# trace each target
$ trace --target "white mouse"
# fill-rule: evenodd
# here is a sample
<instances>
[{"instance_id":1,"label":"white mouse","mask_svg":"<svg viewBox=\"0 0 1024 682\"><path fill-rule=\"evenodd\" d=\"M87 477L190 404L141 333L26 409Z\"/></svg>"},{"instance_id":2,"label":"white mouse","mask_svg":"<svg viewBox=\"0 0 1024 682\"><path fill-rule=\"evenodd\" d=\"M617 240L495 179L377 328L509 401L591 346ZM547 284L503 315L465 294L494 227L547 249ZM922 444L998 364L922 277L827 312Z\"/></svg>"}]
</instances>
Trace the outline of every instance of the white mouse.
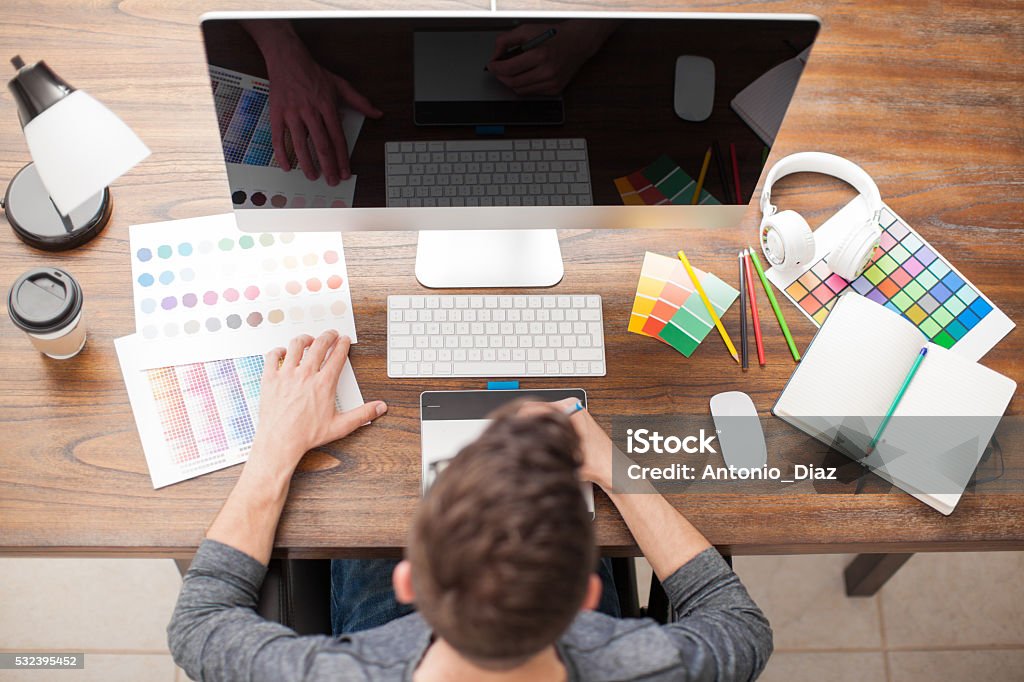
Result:
<instances>
[{"instance_id":1,"label":"white mouse","mask_svg":"<svg viewBox=\"0 0 1024 682\"><path fill-rule=\"evenodd\" d=\"M731 391L717 394L710 399L710 406L722 454L727 465L739 468L761 468L767 463L767 450L763 432L756 408L748 394L736 391Z\"/></svg>"},{"instance_id":2,"label":"white mouse","mask_svg":"<svg viewBox=\"0 0 1024 682\"><path fill-rule=\"evenodd\" d=\"M690 55L682 55L677 58L675 72L674 107L675 113L684 120L698 122L706 120L711 114L714 102L715 82L715 67L713 61L705 57Z\"/></svg>"}]
</instances>

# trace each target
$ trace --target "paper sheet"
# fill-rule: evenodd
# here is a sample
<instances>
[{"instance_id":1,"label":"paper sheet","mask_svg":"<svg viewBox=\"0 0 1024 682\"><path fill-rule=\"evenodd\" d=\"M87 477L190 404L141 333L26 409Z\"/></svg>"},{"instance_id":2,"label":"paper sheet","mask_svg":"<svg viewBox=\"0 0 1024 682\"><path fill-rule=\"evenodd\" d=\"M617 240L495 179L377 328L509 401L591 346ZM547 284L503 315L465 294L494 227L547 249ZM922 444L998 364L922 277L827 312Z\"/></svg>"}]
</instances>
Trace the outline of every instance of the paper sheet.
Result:
<instances>
[{"instance_id":1,"label":"paper sheet","mask_svg":"<svg viewBox=\"0 0 1024 682\"><path fill-rule=\"evenodd\" d=\"M275 233L247 234L237 231L232 214L227 214L129 227L136 330L147 343L138 344L140 367L147 368L261 354L301 333L316 335L330 328L357 340L342 239L339 233Z\"/></svg>"},{"instance_id":2,"label":"paper sheet","mask_svg":"<svg viewBox=\"0 0 1024 682\"><path fill-rule=\"evenodd\" d=\"M263 361L260 355L232 358L210 362L142 369L137 361L141 338L137 334L115 339L115 346L154 488L158 488L246 461L250 451L258 420L259 395ZM351 365L346 363L340 378L336 395L336 405L339 410L349 410L364 403Z\"/></svg>"}]
</instances>

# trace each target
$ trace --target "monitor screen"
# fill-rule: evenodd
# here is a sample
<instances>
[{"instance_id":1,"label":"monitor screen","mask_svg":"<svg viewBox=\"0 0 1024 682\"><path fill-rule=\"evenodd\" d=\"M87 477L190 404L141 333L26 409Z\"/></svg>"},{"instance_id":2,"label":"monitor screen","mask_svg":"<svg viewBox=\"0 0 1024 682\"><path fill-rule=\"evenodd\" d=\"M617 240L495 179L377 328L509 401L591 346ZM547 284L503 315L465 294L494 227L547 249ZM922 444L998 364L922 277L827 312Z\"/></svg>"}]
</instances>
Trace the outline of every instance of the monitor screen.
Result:
<instances>
[{"instance_id":1,"label":"monitor screen","mask_svg":"<svg viewBox=\"0 0 1024 682\"><path fill-rule=\"evenodd\" d=\"M589 208L590 219L610 215L606 207L637 209L748 204L820 26L814 17L729 15L491 15L368 16L339 14L205 18L202 28L233 208L240 212L282 210L299 217L339 209ZM395 225L379 211L350 211L345 218L353 228ZM614 217L606 226L626 226Z\"/></svg>"}]
</instances>

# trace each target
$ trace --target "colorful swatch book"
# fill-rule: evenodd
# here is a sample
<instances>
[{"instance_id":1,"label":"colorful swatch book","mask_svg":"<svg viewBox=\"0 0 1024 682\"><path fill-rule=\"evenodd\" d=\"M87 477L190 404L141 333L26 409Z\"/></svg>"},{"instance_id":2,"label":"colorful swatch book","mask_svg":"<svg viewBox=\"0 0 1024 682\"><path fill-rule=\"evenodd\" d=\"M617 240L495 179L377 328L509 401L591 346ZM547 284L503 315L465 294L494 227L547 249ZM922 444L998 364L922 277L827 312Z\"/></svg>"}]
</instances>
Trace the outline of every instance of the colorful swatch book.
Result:
<instances>
[{"instance_id":1,"label":"colorful swatch book","mask_svg":"<svg viewBox=\"0 0 1024 682\"><path fill-rule=\"evenodd\" d=\"M614 182L622 200L625 205L656 205L663 204L690 205L696 188L696 181L684 171L667 155L663 155L650 165L627 176L616 178ZM716 205L721 203L705 189L702 189L698 204Z\"/></svg>"},{"instance_id":2,"label":"colorful swatch book","mask_svg":"<svg viewBox=\"0 0 1024 682\"><path fill-rule=\"evenodd\" d=\"M867 210L862 198L857 197L815 231L816 254L807 267L794 272L782 272L775 268L767 270L767 277L817 326L821 326L842 292L851 290L898 313L915 325L929 341L977 361L1016 325L918 233L885 205L880 215L881 239L871 263L861 276L850 282L832 272L826 261L828 254L846 232Z\"/></svg>"},{"instance_id":3,"label":"colorful swatch book","mask_svg":"<svg viewBox=\"0 0 1024 682\"><path fill-rule=\"evenodd\" d=\"M251 449L258 419L260 384L264 362L262 354L182 365L143 369L137 364L142 338L137 334L115 339L115 346L154 489L246 461ZM336 395L336 408L347 411L364 403L351 365L346 364L340 379Z\"/></svg>"},{"instance_id":4,"label":"colorful swatch book","mask_svg":"<svg viewBox=\"0 0 1024 682\"><path fill-rule=\"evenodd\" d=\"M701 342L715 326L679 259L647 252L643 263L628 327L630 332L659 339L687 357L691 356ZM739 292L714 275L694 268L697 275L716 313L721 317L737 298Z\"/></svg>"},{"instance_id":5,"label":"colorful swatch book","mask_svg":"<svg viewBox=\"0 0 1024 682\"><path fill-rule=\"evenodd\" d=\"M129 232L136 329L144 340L173 342L141 345L142 361L146 368L261 354L276 346L282 346L299 333L317 334L330 328L357 340L342 238L339 233L239 233L231 213L177 221L131 226Z\"/></svg>"},{"instance_id":6,"label":"colorful swatch book","mask_svg":"<svg viewBox=\"0 0 1024 682\"><path fill-rule=\"evenodd\" d=\"M284 172L274 154L269 111L270 84L267 80L211 65L210 72L216 113L234 206L238 208L265 208L344 207L353 205L356 181L354 176L332 188L322 176L310 182L299 168L294 152L290 153L290 171ZM344 108L340 111L342 127L351 157L365 117L354 109ZM319 172L318 156L310 141L306 140L314 165Z\"/></svg>"}]
</instances>

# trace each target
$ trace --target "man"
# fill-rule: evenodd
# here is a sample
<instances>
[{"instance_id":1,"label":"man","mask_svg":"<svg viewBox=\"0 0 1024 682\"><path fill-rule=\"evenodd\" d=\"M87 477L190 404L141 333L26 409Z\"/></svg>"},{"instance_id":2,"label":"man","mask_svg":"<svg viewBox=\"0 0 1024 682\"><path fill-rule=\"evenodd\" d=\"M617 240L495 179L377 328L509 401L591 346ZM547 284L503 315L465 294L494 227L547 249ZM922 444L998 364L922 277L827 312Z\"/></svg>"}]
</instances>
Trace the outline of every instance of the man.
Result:
<instances>
[{"instance_id":1,"label":"man","mask_svg":"<svg viewBox=\"0 0 1024 682\"><path fill-rule=\"evenodd\" d=\"M566 405L527 404L502 413L479 439L465 448L439 477L417 511L404 560L395 566L392 579L396 601L415 605L419 611L367 631L336 636L300 636L284 626L264 620L254 610L291 475L306 450L344 436L387 411L384 402L372 402L348 413L335 414L334 390L349 349L349 340L328 332L315 340L305 335L268 354L263 377L259 426L250 458L188 571L168 633L173 658L193 678L207 680L399 680L432 681L595 680L745 680L757 677L772 650L770 626L735 575L702 535L658 494L618 494L612 487L613 476L629 461L614 453L610 440L585 410L566 417ZM650 620L622 620L591 611L601 601L601 581L593 573L596 555L591 522L577 485L581 475L609 493L667 592L677 621L662 627Z\"/></svg>"}]
</instances>

